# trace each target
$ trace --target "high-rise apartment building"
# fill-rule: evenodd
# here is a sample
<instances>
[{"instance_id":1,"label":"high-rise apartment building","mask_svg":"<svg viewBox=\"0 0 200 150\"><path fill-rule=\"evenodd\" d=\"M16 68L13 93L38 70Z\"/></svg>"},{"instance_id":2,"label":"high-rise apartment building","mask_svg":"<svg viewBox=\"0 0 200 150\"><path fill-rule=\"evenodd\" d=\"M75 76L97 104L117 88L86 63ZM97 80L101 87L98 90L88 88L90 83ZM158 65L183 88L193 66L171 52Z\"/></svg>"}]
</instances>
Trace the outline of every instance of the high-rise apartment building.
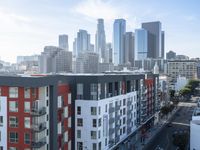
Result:
<instances>
[{"instance_id":1,"label":"high-rise apartment building","mask_svg":"<svg viewBox=\"0 0 200 150\"><path fill-rule=\"evenodd\" d=\"M162 56L162 50L161 52L162 46L161 48L162 44L162 37L161 22L157 21L155 22L150 22L142 23L142 28L148 31L148 49L147 47L149 54L148 58L161 58Z\"/></svg>"},{"instance_id":2,"label":"high-rise apartment building","mask_svg":"<svg viewBox=\"0 0 200 150\"><path fill-rule=\"evenodd\" d=\"M71 95L72 95L69 87L69 83L61 77L56 76L40 77L17 77L1 76L0 79L3 82L0 82L0 125L0 140L1 138L0 146L1 150L53 150L58 149L71 150L72 144L72 130Z\"/></svg>"},{"instance_id":3,"label":"high-rise apartment building","mask_svg":"<svg viewBox=\"0 0 200 150\"><path fill-rule=\"evenodd\" d=\"M133 67L134 61L134 54L135 56L134 51L134 33L132 32L126 32L124 36L124 64L131 64Z\"/></svg>"},{"instance_id":4,"label":"high-rise apartment building","mask_svg":"<svg viewBox=\"0 0 200 150\"><path fill-rule=\"evenodd\" d=\"M114 21L113 30L113 61L114 65L124 64L125 60L124 62L124 35L126 31L126 21L123 19L117 19Z\"/></svg>"},{"instance_id":5,"label":"high-rise apartment building","mask_svg":"<svg viewBox=\"0 0 200 150\"><path fill-rule=\"evenodd\" d=\"M162 31L161 38L161 58L163 58L164 60L165 56L165 33L166 32Z\"/></svg>"},{"instance_id":6,"label":"high-rise apartment building","mask_svg":"<svg viewBox=\"0 0 200 150\"><path fill-rule=\"evenodd\" d=\"M95 52L99 54L99 61L104 62L105 62L105 59L106 55L105 57L106 53L105 55L106 47L106 39L104 27L104 20L102 19L98 19L97 28L96 34L95 37Z\"/></svg>"},{"instance_id":7,"label":"high-rise apartment building","mask_svg":"<svg viewBox=\"0 0 200 150\"><path fill-rule=\"evenodd\" d=\"M44 48L44 52L42 52L40 57L39 62L40 73L50 73L67 72L72 72L72 52L68 51L65 50L54 46L47 46Z\"/></svg>"},{"instance_id":8,"label":"high-rise apartment building","mask_svg":"<svg viewBox=\"0 0 200 150\"><path fill-rule=\"evenodd\" d=\"M135 32L135 60L143 60L148 58L148 51L149 53L148 48L148 31L144 29L136 29Z\"/></svg>"},{"instance_id":9,"label":"high-rise apartment building","mask_svg":"<svg viewBox=\"0 0 200 150\"><path fill-rule=\"evenodd\" d=\"M59 35L59 47L63 49L68 51L69 50L68 41L68 35L64 34L63 35Z\"/></svg>"}]
</instances>

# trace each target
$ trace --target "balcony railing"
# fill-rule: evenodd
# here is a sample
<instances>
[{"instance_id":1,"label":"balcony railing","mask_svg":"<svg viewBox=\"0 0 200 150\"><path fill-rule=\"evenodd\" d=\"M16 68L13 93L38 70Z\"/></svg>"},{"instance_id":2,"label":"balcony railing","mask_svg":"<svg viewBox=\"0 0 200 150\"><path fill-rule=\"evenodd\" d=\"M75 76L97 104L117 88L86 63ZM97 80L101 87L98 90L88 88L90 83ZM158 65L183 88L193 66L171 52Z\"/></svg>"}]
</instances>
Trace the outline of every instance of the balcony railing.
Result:
<instances>
[{"instance_id":1,"label":"balcony railing","mask_svg":"<svg viewBox=\"0 0 200 150\"><path fill-rule=\"evenodd\" d=\"M46 137L45 137L37 141L35 141L33 140L31 144L32 148L39 148L43 147L46 143Z\"/></svg>"},{"instance_id":2,"label":"balcony railing","mask_svg":"<svg viewBox=\"0 0 200 150\"><path fill-rule=\"evenodd\" d=\"M40 123L38 124L32 124L32 130L36 132L40 132L46 129L46 123Z\"/></svg>"},{"instance_id":3,"label":"balcony railing","mask_svg":"<svg viewBox=\"0 0 200 150\"><path fill-rule=\"evenodd\" d=\"M40 108L41 109L37 108L32 108L31 115L34 116L41 116L46 114L46 108L44 107Z\"/></svg>"}]
</instances>

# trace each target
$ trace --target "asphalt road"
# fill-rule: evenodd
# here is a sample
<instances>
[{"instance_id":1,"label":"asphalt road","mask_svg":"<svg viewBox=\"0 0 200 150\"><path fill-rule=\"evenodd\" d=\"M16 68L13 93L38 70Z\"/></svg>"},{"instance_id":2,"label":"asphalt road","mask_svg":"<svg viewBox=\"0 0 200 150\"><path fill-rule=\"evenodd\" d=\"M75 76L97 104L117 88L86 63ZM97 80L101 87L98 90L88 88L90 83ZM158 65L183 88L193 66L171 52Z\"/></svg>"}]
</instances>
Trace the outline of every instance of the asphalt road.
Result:
<instances>
[{"instance_id":1,"label":"asphalt road","mask_svg":"<svg viewBox=\"0 0 200 150\"><path fill-rule=\"evenodd\" d=\"M156 147L159 147L163 149L164 150L176 150L177 147L173 145L173 138L172 134L176 131L179 130L185 130L189 131L190 119L191 121L193 111L196 106L195 100L190 102L180 102L178 106L180 108L174 115L171 119L170 121L172 125L171 127L165 126L163 128L152 140L148 145L146 145L144 149L147 150L157 150Z\"/></svg>"}]
</instances>

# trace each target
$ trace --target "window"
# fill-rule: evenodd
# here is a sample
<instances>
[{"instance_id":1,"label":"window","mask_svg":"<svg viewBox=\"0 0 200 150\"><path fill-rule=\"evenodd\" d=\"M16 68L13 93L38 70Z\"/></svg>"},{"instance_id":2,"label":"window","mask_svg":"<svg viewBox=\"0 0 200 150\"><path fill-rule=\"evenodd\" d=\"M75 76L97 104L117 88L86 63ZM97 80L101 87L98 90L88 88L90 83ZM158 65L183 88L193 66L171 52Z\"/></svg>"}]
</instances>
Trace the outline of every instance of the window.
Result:
<instances>
[{"instance_id":1,"label":"window","mask_svg":"<svg viewBox=\"0 0 200 150\"><path fill-rule=\"evenodd\" d=\"M98 133L98 137L100 140L101 136L101 131L99 129Z\"/></svg>"},{"instance_id":2,"label":"window","mask_svg":"<svg viewBox=\"0 0 200 150\"><path fill-rule=\"evenodd\" d=\"M9 147L9 150L17 150L17 148L15 147Z\"/></svg>"},{"instance_id":3,"label":"window","mask_svg":"<svg viewBox=\"0 0 200 150\"><path fill-rule=\"evenodd\" d=\"M125 134L125 132L126 128L124 126L123 128L123 134Z\"/></svg>"},{"instance_id":4,"label":"window","mask_svg":"<svg viewBox=\"0 0 200 150\"><path fill-rule=\"evenodd\" d=\"M18 118L14 116L10 116L9 119L9 127L15 128L18 127Z\"/></svg>"},{"instance_id":5,"label":"window","mask_svg":"<svg viewBox=\"0 0 200 150\"><path fill-rule=\"evenodd\" d=\"M9 104L9 111L12 112L18 112L18 102L14 101L10 101Z\"/></svg>"},{"instance_id":6,"label":"window","mask_svg":"<svg viewBox=\"0 0 200 150\"><path fill-rule=\"evenodd\" d=\"M10 87L9 90L9 97L12 98L18 98L18 87Z\"/></svg>"},{"instance_id":7,"label":"window","mask_svg":"<svg viewBox=\"0 0 200 150\"><path fill-rule=\"evenodd\" d=\"M123 106L127 105L126 104L126 99L123 99Z\"/></svg>"},{"instance_id":8,"label":"window","mask_svg":"<svg viewBox=\"0 0 200 150\"><path fill-rule=\"evenodd\" d=\"M100 128L101 124L101 118L99 118L98 121L98 125Z\"/></svg>"},{"instance_id":9,"label":"window","mask_svg":"<svg viewBox=\"0 0 200 150\"><path fill-rule=\"evenodd\" d=\"M101 142L99 142L98 147L99 147L98 150L101 150Z\"/></svg>"},{"instance_id":10,"label":"window","mask_svg":"<svg viewBox=\"0 0 200 150\"><path fill-rule=\"evenodd\" d=\"M91 144L93 145L92 148L93 146L92 150L97 150L97 144L95 143Z\"/></svg>"},{"instance_id":11,"label":"window","mask_svg":"<svg viewBox=\"0 0 200 150\"><path fill-rule=\"evenodd\" d=\"M125 107L124 109L123 107L123 115L125 115L126 111Z\"/></svg>"},{"instance_id":12,"label":"window","mask_svg":"<svg viewBox=\"0 0 200 150\"><path fill-rule=\"evenodd\" d=\"M99 115L101 115L101 107L99 107L98 110Z\"/></svg>"},{"instance_id":13,"label":"window","mask_svg":"<svg viewBox=\"0 0 200 150\"><path fill-rule=\"evenodd\" d=\"M126 120L125 116L123 119L123 124L125 124Z\"/></svg>"},{"instance_id":14,"label":"window","mask_svg":"<svg viewBox=\"0 0 200 150\"><path fill-rule=\"evenodd\" d=\"M97 127L97 120L95 119L93 119L93 127Z\"/></svg>"},{"instance_id":15,"label":"window","mask_svg":"<svg viewBox=\"0 0 200 150\"><path fill-rule=\"evenodd\" d=\"M30 144L30 134L29 133L25 133L24 136L24 143L26 144Z\"/></svg>"},{"instance_id":16,"label":"window","mask_svg":"<svg viewBox=\"0 0 200 150\"><path fill-rule=\"evenodd\" d=\"M77 130L77 138L81 138L81 130Z\"/></svg>"},{"instance_id":17,"label":"window","mask_svg":"<svg viewBox=\"0 0 200 150\"><path fill-rule=\"evenodd\" d=\"M83 150L83 142L77 142L77 150Z\"/></svg>"},{"instance_id":18,"label":"window","mask_svg":"<svg viewBox=\"0 0 200 150\"><path fill-rule=\"evenodd\" d=\"M92 83L91 85L90 83L90 92L91 100L97 100L97 88L98 88L97 84Z\"/></svg>"},{"instance_id":19,"label":"window","mask_svg":"<svg viewBox=\"0 0 200 150\"><path fill-rule=\"evenodd\" d=\"M105 112L107 112L107 103L105 106Z\"/></svg>"},{"instance_id":20,"label":"window","mask_svg":"<svg viewBox=\"0 0 200 150\"><path fill-rule=\"evenodd\" d=\"M0 86L0 97L2 94L2 90Z\"/></svg>"},{"instance_id":21,"label":"window","mask_svg":"<svg viewBox=\"0 0 200 150\"><path fill-rule=\"evenodd\" d=\"M24 112L29 113L30 111L30 102L25 102L24 105Z\"/></svg>"},{"instance_id":22,"label":"window","mask_svg":"<svg viewBox=\"0 0 200 150\"><path fill-rule=\"evenodd\" d=\"M107 138L105 138L105 146L107 146Z\"/></svg>"},{"instance_id":23,"label":"window","mask_svg":"<svg viewBox=\"0 0 200 150\"><path fill-rule=\"evenodd\" d=\"M81 115L81 107L79 105L77 108L77 114L80 115Z\"/></svg>"},{"instance_id":24,"label":"window","mask_svg":"<svg viewBox=\"0 0 200 150\"><path fill-rule=\"evenodd\" d=\"M24 88L24 98L30 98L30 88Z\"/></svg>"},{"instance_id":25,"label":"window","mask_svg":"<svg viewBox=\"0 0 200 150\"><path fill-rule=\"evenodd\" d=\"M97 138L96 131L91 131L91 139L96 139Z\"/></svg>"},{"instance_id":26,"label":"window","mask_svg":"<svg viewBox=\"0 0 200 150\"><path fill-rule=\"evenodd\" d=\"M91 115L97 115L97 108L95 107L91 107Z\"/></svg>"},{"instance_id":27,"label":"window","mask_svg":"<svg viewBox=\"0 0 200 150\"><path fill-rule=\"evenodd\" d=\"M9 139L10 143L17 143L18 141L18 133L16 132L10 132L9 135Z\"/></svg>"},{"instance_id":28,"label":"window","mask_svg":"<svg viewBox=\"0 0 200 150\"><path fill-rule=\"evenodd\" d=\"M24 120L24 127L26 128L30 128L30 117L25 117Z\"/></svg>"},{"instance_id":29,"label":"window","mask_svg":"<svg viewBox=\"0 0 200 150\"><path fill-rule=\"evenodd\" d=\"M78 118L77 121L77 126L83 126L83 119L82 118Z\"/></svg>"},{"instance_id":30,"label":"window","mask_svg":"<svg viewBox=\"0 0 200 150\"><path fill-rule=\"evenodd\" d=\"M77 99L83 99L83 84L79 83L77 85Z\"/></svg>"},{"instance_id":31,"label":"window","mask_svg":"<svg viewBox=\"0 0 200 150\"><path fill-rule=\"evenodd\" d=\"M0 116L0 126L3 126L3 116Z\"/></svg>"},{"instance_id":32,"label":"window","mask_svg":"<svg viewBox=\"0 0 200 150\"><path fill-rule=\"evenodd\" d=\"M0 150L3 150L3 146L0 146Z\"/></svg>"}]
</instances>

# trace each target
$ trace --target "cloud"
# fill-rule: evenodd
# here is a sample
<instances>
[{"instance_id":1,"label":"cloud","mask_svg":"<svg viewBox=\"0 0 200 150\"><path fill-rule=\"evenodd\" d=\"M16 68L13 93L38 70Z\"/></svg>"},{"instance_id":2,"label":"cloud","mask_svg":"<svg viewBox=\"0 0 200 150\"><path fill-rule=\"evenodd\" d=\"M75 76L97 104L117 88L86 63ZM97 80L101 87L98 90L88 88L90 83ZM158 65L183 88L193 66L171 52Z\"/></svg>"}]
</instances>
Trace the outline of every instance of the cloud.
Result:
<instances>
[{"instance_id":1,"label":"cloud","mask_svg":"<svg viewBox=\"0 0 200 150\"><path fill-rule=\"evenodd\" d=\"M76 5L72 10L73 12L84 16L92 19L103 18L107 21L109 21L113 20L117 18L126 18L127 15L126 14L115 7L111 5L111 1L107 0L84 0L77 4Z\"/></svg>"}]
</instances>

